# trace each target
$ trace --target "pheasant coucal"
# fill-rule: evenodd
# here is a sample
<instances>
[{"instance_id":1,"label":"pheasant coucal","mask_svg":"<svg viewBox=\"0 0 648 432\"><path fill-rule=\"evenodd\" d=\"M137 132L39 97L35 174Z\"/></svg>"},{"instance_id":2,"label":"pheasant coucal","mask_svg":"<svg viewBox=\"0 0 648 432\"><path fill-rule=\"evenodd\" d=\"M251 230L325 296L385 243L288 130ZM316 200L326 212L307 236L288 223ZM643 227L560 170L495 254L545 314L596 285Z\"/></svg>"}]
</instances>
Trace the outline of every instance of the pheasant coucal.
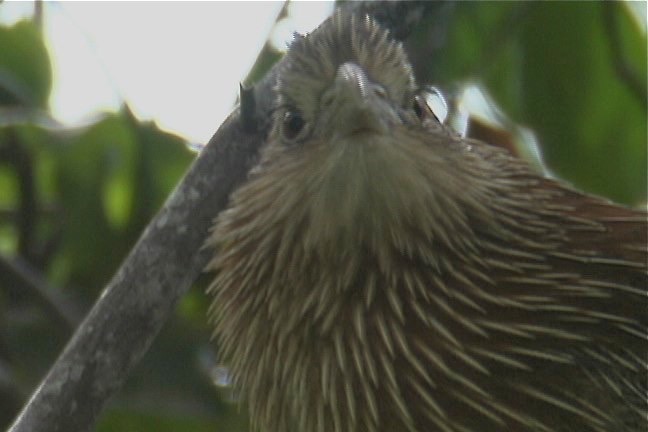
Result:
<instances>
[{"instance_id":1,"label":"pheasant coucal","mask_svg":"<svg viewBox=\"0 0 648 432\"><path fill-rule=\"evenodd\" d=\"M337 12L309 35L297 39L290 48L279 79L273 126L259 163L219 217L208 242L216 251L208 269L214 272L212 318L222 358L230 366L234 387L247 405L254 429L265 432L479 432L498 431L587 432L642 431L646 430L647 330L648 313L646 213L618 206L542 176L503 149L455 135L438 122L424 102L402 47L370 17Z\"/></svg>"}]
</instances>

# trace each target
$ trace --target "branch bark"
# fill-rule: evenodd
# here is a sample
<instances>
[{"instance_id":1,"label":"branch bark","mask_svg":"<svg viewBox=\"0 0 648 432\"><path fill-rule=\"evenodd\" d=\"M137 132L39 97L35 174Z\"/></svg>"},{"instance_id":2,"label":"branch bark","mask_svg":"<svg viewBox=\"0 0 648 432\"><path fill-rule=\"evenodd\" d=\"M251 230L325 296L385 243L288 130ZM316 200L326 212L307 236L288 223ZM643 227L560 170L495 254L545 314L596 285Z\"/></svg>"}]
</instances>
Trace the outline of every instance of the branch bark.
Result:
<instances>
[{"instance_id":1,"label":"branch bark","mask_svg":"<svg viewBox=\"0 0 648 432\"><path fill-rule=\"evenodd\" d=\"M257 158L258 152L267 134L274 97L273 90L282 62L280 61L254 89L252 96L247 88L241 100L254 106L235 110L216 132L164 206L148 226L132 250L10 428L8 432L78 432L91 431L106 400L120 388L129 373L146 352L179 300L202 270L211 252L201 248L215 216L225 207L230 194L244 179ZM412 12L407 22L394 20L390 27L395 34L404 34L423 17L419 12L423 3L411 2ZM373 15L381 9L371 5ZM409 6L400 6L399 13L407 10ZM390 2L379 2L387 7Z\"/></svg>"},{"instance_id":2,"label":"branch bark","mask_svg":"<svg viewBox=\"0 0 648 432\"><path fill-rule=\"evenodd\" d=\"M222 125L194 162L188 173L147 228L37 389L10 428L10 432L91 431L106 400L121 387L129 372L146 352L162 326L174 309L178 301L205 266L209 253L201 247L214 218L225 206L230 192L243 181L264 139L267 125L259 122L254 130L243 130L237 108ZM259 85L257 101L262 101L265 105L258 104L256 114L258 119L268 118L269 98L260 93L270 93L276 76L274 72Z\"/></svg>"}]
</instances>

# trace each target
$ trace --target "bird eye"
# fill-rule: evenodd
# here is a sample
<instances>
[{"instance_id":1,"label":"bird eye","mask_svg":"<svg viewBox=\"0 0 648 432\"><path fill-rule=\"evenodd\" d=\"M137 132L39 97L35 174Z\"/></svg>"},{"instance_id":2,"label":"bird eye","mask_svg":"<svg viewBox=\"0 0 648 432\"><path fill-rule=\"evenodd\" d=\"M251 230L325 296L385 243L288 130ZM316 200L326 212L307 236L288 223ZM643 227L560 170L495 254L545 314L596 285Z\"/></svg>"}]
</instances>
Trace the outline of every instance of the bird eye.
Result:
<instances>
[{"instance_id":1,"label":"bird eye","mask_svg":"<svg viewBox=\"0 0 648 432\"><path fill-rule=\"evenodd\" d=\"M413 109L418 118L422 121L433 116L439 123L444 123L448 115L448 108L444 97L441 91L435 87L426 87L426 88L415 97Z\"/></svg>"},{"instance_id":2,"label":"bird eye","mask_svg":"<svg viewBox=\"0 0 648 432\"><path fill-rule=\"evenodd\" d=\"M424 102L421 98L421 97L417 95L414 99L413 105L412 107L416 115L420 120L424 120L424 115L426 112L426 107L424 106Z\"/></svg>"},{"instance_id":3,"label":"bird eye","mask_svg":"<svg viewBox=\"0 0 648 432\"><path fill-rule=\"evenodd\" d=\"M282 133L285 139L290 140L296 139L304 128L305 122L302 116L298 112L294 111L287 111L284 115L282 122Z\"/></svg>"}]
</instances>

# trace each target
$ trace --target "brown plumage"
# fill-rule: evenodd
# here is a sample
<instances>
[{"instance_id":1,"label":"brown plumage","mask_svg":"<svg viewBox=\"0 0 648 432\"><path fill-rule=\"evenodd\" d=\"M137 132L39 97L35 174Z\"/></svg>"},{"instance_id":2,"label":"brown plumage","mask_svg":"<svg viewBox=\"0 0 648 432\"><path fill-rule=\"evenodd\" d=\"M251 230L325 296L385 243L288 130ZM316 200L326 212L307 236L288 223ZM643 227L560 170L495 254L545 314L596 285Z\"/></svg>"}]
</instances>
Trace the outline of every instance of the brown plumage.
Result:
<instances>
[{"instance_id":1,"label":"brown plumage","mask_svg":"<svg viewBox=\"0 0 648 432\"><path fill-rule=\"evenodd\" d=\"M280 76L274 126L260 162L245 185L233 194L229 209L220 215L208 243L217 249L208 269L215 272L211 314L222 358L230 366L235 386L247 404L255 429L265 432L337 432L638 431L646 429L647 281L646 213L623 208L540 176L506 150L458 137L439 124L423 104L402 47L369 18L337 13L311 34L293 43Z\"/></svg>"}]
</instances>

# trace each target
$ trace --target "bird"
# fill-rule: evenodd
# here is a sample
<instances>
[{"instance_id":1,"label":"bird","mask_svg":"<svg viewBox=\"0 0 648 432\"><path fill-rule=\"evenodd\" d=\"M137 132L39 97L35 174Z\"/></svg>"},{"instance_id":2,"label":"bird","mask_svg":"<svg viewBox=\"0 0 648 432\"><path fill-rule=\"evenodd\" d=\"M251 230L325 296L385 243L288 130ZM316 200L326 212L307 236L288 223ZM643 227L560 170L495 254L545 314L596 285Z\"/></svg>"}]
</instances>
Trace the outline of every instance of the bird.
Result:
<instances>
[{"instance_id":1,"label":"bird","mask_svg":"<svg viewBox=\"0 0 648 432\"><path fill-rule=\"evenodd\" d=\"M457 135L435 117L416 81L403 45L370 16L338 11L310 33L293 40L280 67L271 129L257 163L216 219L205 243L214 252L205 270L212 272L209 315L220 358L228 367L234 390L248 411L252 430L266 432L484 432L495 431L578 432L644 431L647 426L647 216L645 211L623 207L541 174L503 148Z\"/></svg>"}]
</instances>

